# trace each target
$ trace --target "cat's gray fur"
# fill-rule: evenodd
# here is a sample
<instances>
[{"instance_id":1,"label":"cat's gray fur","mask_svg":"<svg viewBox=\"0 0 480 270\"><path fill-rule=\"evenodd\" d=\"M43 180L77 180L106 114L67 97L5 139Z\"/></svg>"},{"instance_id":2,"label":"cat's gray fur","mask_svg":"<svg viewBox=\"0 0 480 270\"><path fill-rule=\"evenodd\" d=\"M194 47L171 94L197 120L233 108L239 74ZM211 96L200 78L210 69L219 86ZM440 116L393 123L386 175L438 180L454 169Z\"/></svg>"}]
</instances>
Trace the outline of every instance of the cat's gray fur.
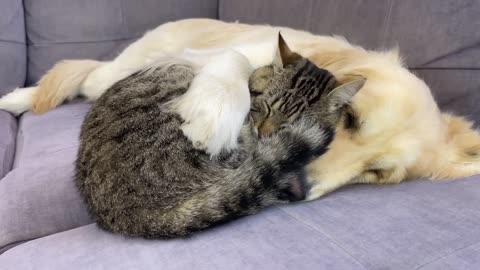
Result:
<instances>
[{"instance_id":1,"label":"cat's gray fur","mask_svg":"<svg viewBox=\"0 0 480 270\"><path fill-rule=\"evenodd\" d=\"M139 72L115 84L94 104L82 127L81 140L76 168L76 183L97 223L104 229L129 235L150 238L163 238L185 236L193 232L246 215L255 213L272 204L304 199L307 188L304 177L304 167L309 161L325 152L334 135L334 128L342 113L342 108L332 107L336 101L331 93L334 83L334 77L326 71L310 66L331 77L328 84L310 86L315 89L314 103L305 102L305 116L297 115L296 119L288 119L269 134L259 139L252 118L246 122L242 130L237 150L214 159L201 150L195 149L180 129L182 118L167 107L168 102L185 93L194 75L192 69L185 65L173 65L148 71ZM260 70L251 77L268 81L259 100L271 108L276 105L268 103L287 93L292 79L306 64L314 65L306 59L296 59L290 63L283 63L284 68L274 70L270 77L258 76ZM262 120L272 116L272 111L263 117L261 109L256 111ZM319 105L314 110L308 110L310 105ZM318 117L328 113L325 121ZM300 76L307 77L313 75L306 73ZM252 81L251 85L263 85Z\"/></svg>"}]
</instances>

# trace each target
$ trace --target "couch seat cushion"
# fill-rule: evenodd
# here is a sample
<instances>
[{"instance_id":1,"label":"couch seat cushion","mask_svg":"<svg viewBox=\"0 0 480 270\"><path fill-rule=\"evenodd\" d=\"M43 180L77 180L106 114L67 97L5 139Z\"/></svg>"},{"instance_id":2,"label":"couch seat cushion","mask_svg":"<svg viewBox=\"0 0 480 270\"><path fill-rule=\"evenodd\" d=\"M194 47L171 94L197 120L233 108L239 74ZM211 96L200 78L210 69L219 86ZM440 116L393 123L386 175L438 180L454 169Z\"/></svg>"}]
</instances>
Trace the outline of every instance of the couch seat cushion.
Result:
<instances>
[{"instance_id":1,"label":"couch seat cushion","mask_svg":"<svg viewBox=\"0 0 480 270\"><path fill-rule=\"evenodd\" d=\"M105 232L93 224L25 243L10 250L0 256L0 264L8 269L22 270L31 268L40 269L163 269L194 269L198 270L231 269L273 269L277 270L288 269L321 269L326 266L333 270L356 269L362 268L358 263L327 237L313 228L294 219L281 210L272 208L257 216L247 217L225 226L218 227L186 239L164 241L129 238Z\"/></svg>"},{"instance_id":2,"label":"couch seat cushion","mask_svg":"<svg viewBox=\"0 0 480 270\"><path fill-rule=\"evenodd\" d=\"M0 216L9 218L0 218L0 252L17 243L92 223L82 199L76 189L73 181L74 169L74 163L77 152L80 127L89 108L89 104L77 102L62 106L44 115L24 114L20 119L14 168L0 183ZM13 148L10 154L13 158Z\"/></svg>"},{"instance_id":3,"label":"couch seat cushion","mask_svg":"<svg viewBox=\"0 0 480 270\"><path fill-rule=\"evenodd\" d=\"M147 240L106 233L93 224L52 235L25 243L10 249L0 257L0 264L10 269L80 269L297 269L480 269L480 180L480 176L454 181L434 183L420 180L389 186L353 186L342 189L316 201L271 208L259 213L195 235L189 239L166 240Z\"/></svg>"},{"instance_id":4,"label":"couch seat cushion","mask_svg":"<svg viewBox=\"0 0 480 270\"><path fill-rule=\"evenodd\" d=\"M59 107L49 113L38 115L28 112L21 117L19 122L17 144L13 168L28 167L43 167L48 170L52 166L67 165L73 166L78 150L80 129L84 118L90 107L87 103L77 101Z\"/></svg>"}]
</instances>

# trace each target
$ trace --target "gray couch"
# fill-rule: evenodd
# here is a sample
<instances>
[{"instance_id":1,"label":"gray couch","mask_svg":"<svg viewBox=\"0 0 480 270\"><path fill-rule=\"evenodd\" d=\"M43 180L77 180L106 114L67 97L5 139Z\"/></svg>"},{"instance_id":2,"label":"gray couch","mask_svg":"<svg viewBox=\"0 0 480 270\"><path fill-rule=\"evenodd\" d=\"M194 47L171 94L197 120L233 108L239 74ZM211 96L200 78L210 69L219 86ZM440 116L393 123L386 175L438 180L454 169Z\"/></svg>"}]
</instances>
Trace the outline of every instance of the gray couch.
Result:
<instances>
[{"instance_id":1,"label":"gray couch","mask_svg":"<svg viewBox=\"0 0 480 270\"><path fill-rule=\"evenodd\" d=\"M432 182L420 179L393 186L350 186L313 202L271 208L260 213L198 234L188 239L163 241L127 238L101 231L92 221L72 182L73 166L77 149L79 128L90 105L77 100L44 115L25 114L18 118L0 110L0 254L0 269L328 269L480 269L480 175L458 181ZM465 0L289 0L8 0L1 0L0 5L0 94L5 94L17 86L31 85L58 60L66 58L110 59L147 30L167 21L190 17L208 17L231 21L284 25L308 30L321 34L340 34L367 48L387 48L398 44L410 68L429 83L441 107L476 120L480 120L480 2Z\"/></svg>"}]
</instances>

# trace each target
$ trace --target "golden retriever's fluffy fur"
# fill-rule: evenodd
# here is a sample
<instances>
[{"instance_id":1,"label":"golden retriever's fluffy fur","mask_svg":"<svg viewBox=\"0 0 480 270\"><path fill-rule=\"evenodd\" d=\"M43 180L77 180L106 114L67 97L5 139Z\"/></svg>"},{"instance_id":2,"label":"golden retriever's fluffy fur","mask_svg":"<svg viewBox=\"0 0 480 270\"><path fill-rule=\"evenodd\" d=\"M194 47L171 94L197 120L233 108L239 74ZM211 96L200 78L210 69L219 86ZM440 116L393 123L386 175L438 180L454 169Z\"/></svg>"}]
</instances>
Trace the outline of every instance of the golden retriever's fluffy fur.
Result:
<instances>
[{"instance_id":1,"label":"golden retriever's fluffy fur","mask_svg":"<svg viewBox=\"0 0 480 270\"><path fill-rule=\"evenodd\" d=\"M382 52L368 51L350 44L344 39L337 37L318 36L302 31L277 27L228 23L205 19L190 19L164 24L146 34L143 38L130 46L114 61L103 65L109 65L109 73L102 66L89 77L103 77L107 82L101 87L91 90L93 83L88 77L82 84L74 80L66 81L65 71L57 71L63 66L56 66L42 79L33 101L33 108L40 112L53 108L64 98L80 92L87 95L98 90L97 96L110 85L145 64L155 57L179 53L185 48L205 49L226 47L233 48L247 56L254 66L266 65L272 58L271 47L279 30L295 51L313 60L318 66L328 69L343 83L359 75L367 78L367 82L354 99L352 106L356 120L356 127L346 129L343 124L338 126L336 137L328 152L309 166L309 177L314 186L308 198L314 199L340 186L351 183L398 183L405 179L425 177L435 179L457 178L480 173L480 136L465 119L440 112L427 85L404 67L397 51ZM78 63L77 69L89 72L94 65L90 62ZM129 65L130 71L118 67L114 73L113 65Z\"/></svg>"}]
</instances>

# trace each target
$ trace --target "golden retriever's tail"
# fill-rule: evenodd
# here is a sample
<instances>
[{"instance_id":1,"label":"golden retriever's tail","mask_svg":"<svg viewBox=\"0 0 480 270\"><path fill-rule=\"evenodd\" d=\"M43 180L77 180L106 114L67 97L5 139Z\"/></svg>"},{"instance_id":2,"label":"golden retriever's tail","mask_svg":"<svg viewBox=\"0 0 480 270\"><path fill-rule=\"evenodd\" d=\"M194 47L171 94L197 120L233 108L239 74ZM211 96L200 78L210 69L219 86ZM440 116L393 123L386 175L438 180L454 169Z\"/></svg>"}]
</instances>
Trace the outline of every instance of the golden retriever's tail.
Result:
<instances>
[{"instance_id":1,"label":"golden retriever's tail","mask_svg":"<svg viewBox=\"0 0 480 270\"><path fill-rule=\"evenodd\" d=\"M45 74L40 80L32 97L31 110L35 113L42 114L56 107L68 99L71 99L78 96L81 84L91 72L100 66L102 62L91 60L65 60L58 63Z\"/></svg>"},{"instance_id":2,"label":"golden retriever's tail","mask_svg":"<svg viewBox=\"0 0 480 270\"><path fill-rule=\"evenodd\" d=\"M434 175L434 178L445 179L457 178L480 174L480 135L479 131L473 128L473 123L463 118L445 113L443 115L444 120L447 125L447 148L445 152L441 151L438 153L446 153L437 157L444 162L439 163L437 171Z\"/></svg>"}]
</instances>

